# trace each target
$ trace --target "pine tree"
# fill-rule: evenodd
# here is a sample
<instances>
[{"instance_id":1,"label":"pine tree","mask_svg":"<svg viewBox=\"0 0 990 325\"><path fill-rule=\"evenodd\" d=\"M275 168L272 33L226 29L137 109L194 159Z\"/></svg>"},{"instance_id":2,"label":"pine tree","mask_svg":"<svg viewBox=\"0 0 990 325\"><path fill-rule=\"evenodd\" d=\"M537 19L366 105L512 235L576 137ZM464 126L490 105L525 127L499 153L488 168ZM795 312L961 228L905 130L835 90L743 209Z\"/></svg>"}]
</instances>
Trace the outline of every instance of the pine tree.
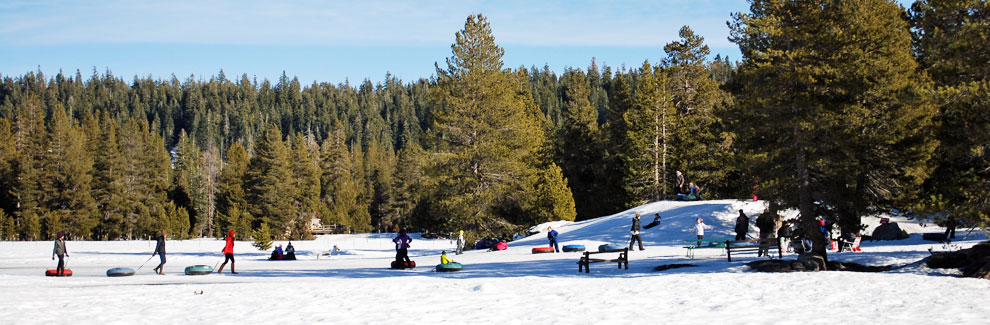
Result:
<instances>
[{"instance_id":1,"label":"pine tree","mask_svg":"<svg viewBox=\"0 0 990 325\"><path fill-rule=\"evenodd\" d=\"M292 172L289 161L289 153L279 128L272 124L255 145L254 154L246 172L245 190L250 213L259 218L264 222L273 226L272 230L277 234L284 234L294 216L293 199L297 193L291 186Z\"/></svg>"},{"instance_id":2,"label":"pine tree","mask_svg":"<svg viewBox=\"0 0 990 325\"><path fill-rule=\"evenodd\" d=\"M782 203L782 208L799 207L803 229L816 229L818 218L836 214L844 231L859 231L859 216L870 209L887 208L915 190L928 173L927 165L932 149L930 133L932 106L922 100L927 86L912 56L907 25L898 6L890 1L876 0L836 1L823 0L798 2L753 1L750 13L734 15L731 39L740 46L744 57L737 76L737 124L734 128L747 155L759 156L763 162L754 172L774 195L773 200ZM818 255L825 256L825 240L819 232L808 231ZM755 128L772 121L774 127Z\"/></svg>"},{"instance_id":3,"label":"pine tree","mask_svg":"<svg viewBox=\"0 0 990 325\"><path fill-rule=\"evenodd\" d=\"M934 80L937 90L935 97L938 109L936 138L940 141L936 153L936 168L924 186L925 196L916 210L943 218L949 217L966 224L977 225L990 223L990 149L990 118L986 113L990 108L986 94L990 93L990 52L985 41L990 38L990 4L981 0L941 1L920 0L913 3L910 12L915 50L919 63Z\"/></svg>"},{"instance_id":4,"label":"pine tree","mask_svg":"<svg viewBox=\"0 0 990 325\"><path fill-rule=\"evenodd\" d=\"M732 185L727 177L732 167L729 163L728 155L731 151L721 129L720 121L716 114L716 107L723 96L716 82L711 77L712 73L706 66L706 59L710 52L702 37L695 34L688 26L683 26L679 33L681 39L667 44L663 48L667 55L663 63L669 78L665 86L669 88L670 99L676 113L666 116L672 127L667 130L671 139L668 146L671 168L664 171L672 182L663 184L672 190L676 188L676 182L670 169L680 170L686 174L689 182L693 182L704 189L709 197L718 195Z\"/></svg>"},{"instance_id":5,"label":"pine tree","mask_svg":"<svg viewBox=\"0 0 990 325\"><path fill-rule=\"evenodd\" d=\"M438 213L448 220L447 229L474 229L483 234L507 233L516 227L513 223L527 193L533 189L530 176L536 172L533 158L539 146L545 141L533 115L528 112L527 99L519 94L524 93L519 76L503 69L503 49L496 45L487 19L479 14L468 16L463 29L456 33L456 42L451 46L452 56L446 59L446 70L437 66L436 86L431 90L431 97L437 105L434 115L432 138L436 139L434 160L430 175L438 179L440 197Z\"/></svg>"},{"instance_id":6,"label":"pine tree","mask_svg":"<svg viewBox=\"0 0 990 325\"><path fill-rule=\"evenodd\" d=\"M203 163L201 153L193 138L189 136L183 128L179 135L178 144L174 150L175 162L174 176L170 196L173 202L176 202L178 208L186 211L187 215L191 215L192 221L186 222L193 225L192 233L198 237L202 237L203 233L208 226L206 221L207 209L207 191L205 191L205 181L203 175Z\"/></svg>"},{"instance_id":7,"label":"pine tree","mask_svg":"<svg viewBox=\"0 0 990 325\"><path fill-rule=\"evenodd\" d=\"M244 181L246 177L249 161L247 150L239 143L234 143L227 152L227 161L222 170L218 182L217 204L218 214L223 217L218 220L216 228L217 232L210 235L220 237L225 230L237 227L239 221L244 214L248 215L243 218L250 222L253 218L246 212L248 206L246 197ZM246 233L238 229L236 233Z\"/></svg>"},{"instance_id":8,"label":"pine tree","mask_svg":"<svg viewBox=\"0 0 990 325\"><path fill-rule=\"evenodd\" d=\"M321 179L322 190L321 197L326 207L326 213L323 213L323 222L329 224L341 224L355 227L360 226L353 223L352 213L362 209L358 197L361 189L356 183L351 171L355 169L345 139L343 125L337 121L331 135L324 141L321 147L321 168L322 172Z\"/></svg>"},{"instance_id":9,"label":"pine tree","mask_svg":"<svg viewBox=\"0 0 990 325\"><path fill-rule=\"evenodd\" d=\"M16 162L16 168L17 180L12 191L17 200L18 209L15 221L20 238L26 240L35 240L42 239L40 219L39 215L47 212L42 205L43 193L41 189L40 181L43 176L46 141L46 132L44 124L44 116L39 99L33 95L28 98L15 117L15 143L17 155Z\"/></svg>"},{"instance_id":10,"label":"pine tree","mask_svg":"<svg viewBox=\"0 0 990 325\"><path fill-rule=\"evenodd\" d=\"M263 221L257 229L252 232L252 235L254 239L253 246L262 251L268 251L272 246L272 237L271 230L267 223Z\"/></svg>"},{"instance_id":11,"label":"pine tree","mask_svg":"<svg viewBox=\"0 0 990 325\"><path fill-rule=\"evenodd\" d=\"M602 207L607 196L604 196L599 177L604 176L598 165L603 159L600 141L601 135L598 126L597 110L593 108L589 99L589 91L585 74L578 70L569 70L561 77L561 85L563 89L564 111L563 125L556 135L555 156L573 194L573 199L580 221L608 214L608 210Z\"/></svg>"},{"instance_id":12,"label":"pine tree","mask_svg":"<svg viewBox=\"0 0 990 325\"><path fill-rule=\"evenodd\" d=\"M626 144L624 155L627 164L628 172L623 175L627 191L637 204L661 200L668 196L667 192L669 188L667 177L669 168L668 161L669 149L672 136L671 129L674 119L674 108L671 102L671 98L666 86L668 82L667 72L644 61L640 71L640 78L636 86L635 96L632 107L624 114L627 125Z\"/></svg>"},{"instance_id":13,"label":"pine tree","mask_svg":"<svg viewBox=\"0 0 990 325\"><path fill-rule=\"evenodd\" d=\"M52 117L51 129L48 133L46 154L43 156L45 171L41 178L41 189L45 194L43 203L48 211L58 211L45 216L61 218L57 224L52 220L46 219L46 235L53 238L58 231L68 231L78 238L89 238L93 228L97 225L96 212L96 204L91 192L93 160L86 148L87 142L83 133L78 126L72 125L60 104L56 104Z\"/></svg>"},{"instance_id":14,"label":"pine tree","mask_svg":"<svg viewBox=\"0 0 990 325\"><path fill-rule=\"evenodd\" d=\"M301 133L297 133L293 138L291 151L290 166L293 174L291 186L296 189L296 196L293 200L294 204L294 217L290 224L294 238L310 238L309 229L310 221L320 209L320 173L318 169L319 159L319 153Z\"/></svg>"},{"instance_id":15,"label":"pine tree","mask_svg":"<svg viewBox=\"0 0 990 325\"><path fill-rule=\"evenodd\" d=\"M558 220L574 221L576 216L575 201L571 194L572 191L567 187L567 180L563 175L561 168L551 163L547 168L540 171L536 182L534 194L531 205L528 210L533 211L534 216L533 223L540 223Z\"/></svg>"},{"instance_id":16,"label":"pine tree","mask_svg":"<svg viewBox=\"0 0 990 325\"><path fill-rule=\"evenodd\" d=\"M92 187L93 195L99 215L99 222L95 231L95 237L105 240L118 239L125 233L124 220L126 209L124 205L126 194L124 190L123 170L124 162L119 145L117 133L118 129L117 123L110 118L108 113L104 111L99 120L96 135L97 139L93 142L94 162Z\"/></svg>"}]
</instances>

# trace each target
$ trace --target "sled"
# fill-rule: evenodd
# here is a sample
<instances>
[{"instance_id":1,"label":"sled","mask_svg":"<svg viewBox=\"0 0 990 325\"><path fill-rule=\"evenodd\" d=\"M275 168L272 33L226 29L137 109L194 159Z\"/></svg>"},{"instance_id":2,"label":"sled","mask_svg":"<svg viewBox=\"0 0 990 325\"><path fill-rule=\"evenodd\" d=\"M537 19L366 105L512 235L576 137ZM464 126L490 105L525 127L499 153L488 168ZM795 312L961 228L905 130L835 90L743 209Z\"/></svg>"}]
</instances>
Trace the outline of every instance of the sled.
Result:
<instances>
[{"instance_id":1,"label":"sled","mask_svg":"<svg viewBox=\"0 0 990 325\"><path fill-rule=\"evenodd\" d=\"M455 262L450 262L452 263L440 264L436 266L436 271L439 272L454 272L461 271L463 267L462 264Z\"/></svg>"},{"instance_id":2,"label":"sled","mask_svg":"<svg viewBox=\"0 0 990 325\"><path fill-rule=\"evenodd\" d=\"M396 261L392 261L391 264L391 269L395 269L416 268L416 262L414 261L407 262L403 261L401 267L400 264Z\"/></svg>"},{"instance_id":3,"label":"sled","mask_svg":"<svg viewBox=\"0 0 990 325\"><path fill-rule=\"evenodd\" d=\"M50 276L55 277L59 276L56 269L47 269L45 273L46 276ZM72 276L73 273L72 273L71 269L65 268L62 276Z\"/></svg>"},{"instance_id":4,"label":"sled","mask_svg":"<svg viewBox=\"0 0 990 325\"><path fill-rule=\"evenodd\" d=\"M536 247L532 249L532 254L549 253L554 253L555 251L553 247Z\"/></svg>"},{"instance_id":5,"label":"sled","mask_svg":"<svg viewBox=\"0 0 990 325\"><path fill-rule=\"evenodd\" d=\"M194 266L189 266L185 268L184 273L187 275L207 275L213 272L213 267L208 265L192 265Z\"/></svg>"},{"instance_id":6,"label":"sled","mask_svg":"<svg viewBox=\"0 0 990 325\"><path fill-rule=\"evenodd\" d=\"M116 268L113 268L106 271L106 275L109 277L115 277L132 276L135 274L135 270L130 268L120 267Z\"/></svg>"},{"instance_id":7,"label":"sled","mask_svg":"<svg viewBox=\"0 0 990 325\"><path fill-rule=\"evenodd\" d=\"M578 252L585 251L585 246L583 245L564 245L561 249L565 252Z\"/></svg>"},{"instance_id":8,"label":"sled","mask_svg":"<svg viewBox=\"0 0 990 325\"><path fill-rule=\"evenodd\" d=\"M661 224L662 223L658 220L659 221L654 221L644 226L644 229L650 229L657 226Z\"/></svg>"}]
</instances>

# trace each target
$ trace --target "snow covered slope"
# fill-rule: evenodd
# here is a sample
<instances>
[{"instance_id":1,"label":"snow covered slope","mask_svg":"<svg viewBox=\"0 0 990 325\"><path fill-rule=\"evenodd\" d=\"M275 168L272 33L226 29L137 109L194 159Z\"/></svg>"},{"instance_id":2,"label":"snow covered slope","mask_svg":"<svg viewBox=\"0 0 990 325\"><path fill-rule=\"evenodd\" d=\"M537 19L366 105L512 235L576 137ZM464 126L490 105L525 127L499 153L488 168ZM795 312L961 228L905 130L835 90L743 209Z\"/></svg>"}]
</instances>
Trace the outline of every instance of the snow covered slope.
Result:
<instances>
[{"instance_id":1,"label":"snow covered slope","mask_svg":"<svg viewBox=\"0 0 990 325\"><path fill-rule=\"evenodd\" d=\"M642 231L646 251L631 251L630 270L618 270L614 264L593 264L590 275L576 272L579 253L531 254L531 248L548 244L544 233L511 242L506 252L469 251L449 257L464 264L464 271L452 273L431 272L442 250L453 251L451 240L426 240L415 236L409 254L421 266L413 270L388 270L395 253L390 234L325 235L311 241L295 241L298 261L266 261L270 252L260 252L245 242L235 243L238 275L184 276L183 267L196 264L217 265L221 260L222 241L209 239L169 241L166 276L153 275L157 256L131 277L107 278L104 271L114 267L137 268L151 256L153 241L68 242L69 266L76 274L70 278L45 278L41 272L56 265L51 259L52 242L0 242L0 324L81 323L239 323L379 323L401 321L416 323L440 322L471 323L496 321L511 324L550 323L866 323L942 323L985 324L990 307L985 303L990 281L952 277L953 272L932 270L912 263L928 255L928 248L946 249L915 234L910 239L892 242L863 242L863 253L832 253L829 258L875 265L907 265L887 273L828 272L776 274L751 273L743 264L758 257L744 254L730 263L715 250L701 251L696 259L685 258L684 242L695 237L689 232L697 217L714 227L705 237L730 238L738 208L753 216L763 211L763 202L719 200L694 202L655 202L613 215L581 222L555 222L561 244L583 244L592 249L602 243L628 244L631 218L637 210L647 224L657 212L663 216L662 226ZM656 265L687 263L697 266L654 272ZM936 232L941 228L911 223L908 232ZM963 247L974 245L977 237L959 241ZM322 255L337 246L333 256Z\"/></svg>"}]
</instances>

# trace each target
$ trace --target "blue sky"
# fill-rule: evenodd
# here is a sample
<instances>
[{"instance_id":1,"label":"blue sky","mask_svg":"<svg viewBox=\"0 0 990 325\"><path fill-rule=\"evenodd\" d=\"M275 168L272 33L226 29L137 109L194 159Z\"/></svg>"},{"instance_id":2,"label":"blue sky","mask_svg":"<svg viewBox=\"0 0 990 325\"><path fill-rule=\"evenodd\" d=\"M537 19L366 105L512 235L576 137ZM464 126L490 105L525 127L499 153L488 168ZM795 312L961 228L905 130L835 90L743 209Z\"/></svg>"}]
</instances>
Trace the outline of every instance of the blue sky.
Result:
<instances>
[{"instance_id":1,"label":"blue sky","mask_svg":"<svg viewBox=\"0 0 990 325\"><path fill-rule=\"evenodd\" d=\"M87 79L95 67L101 74L107 69L129 81L134 75L168 79L174 73L181 81L192 75L204 80L223 70L230 80L246 73L251 78L275 80L284 72L289 76L298 76L305 85L314 81L338 83L347 80L354 84L366 79L380 82L388 71L406 82L435 75L434 64L450 56L450 45L469 14L480 12L488 17L497 43L505 49L504 63L509 67L546 65L558 72L567 67L587 67L594 56L599 65L639 67L646 58L655 63L663 56L662 45L676 39L680 26L687 25L703 36L713 52L739 59L737 47L727 40L729 13L748 10L746 0L648 1L582 1L408 1L386 0L354 1L188 1L110 0L104 1L0 0L0 74L17 76L39 68L49 76L61 70L72 75L78 68Z\"/></svg>"}]
</instances>

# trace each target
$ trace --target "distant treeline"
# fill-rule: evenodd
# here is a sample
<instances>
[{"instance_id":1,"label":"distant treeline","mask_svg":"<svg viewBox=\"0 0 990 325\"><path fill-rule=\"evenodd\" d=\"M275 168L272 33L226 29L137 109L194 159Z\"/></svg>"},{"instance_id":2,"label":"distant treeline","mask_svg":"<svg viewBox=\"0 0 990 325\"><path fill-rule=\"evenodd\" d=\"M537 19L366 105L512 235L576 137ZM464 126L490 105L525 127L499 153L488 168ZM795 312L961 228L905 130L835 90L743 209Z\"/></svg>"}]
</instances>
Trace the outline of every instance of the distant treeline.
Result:
<instances>
[{"instance_id":1,"label":"distant treeline","mask_svg":"<svg viewBox=\"0 0 990 325\"><path fill-rule=\"evenodd\" d=\"M227 79L223 72L209 78L135 78L128 82L110 72L46 76L39 71L1 78L0 93L0 175L0 238L29 240L46 239L63 230L77 238L110 239L146 237L166 228L173 237L221 236L227 228L246 233L265 227L277 238L306 238L311 218L364 231L402 227L440 231L466 230L471 237L509 234L547 220L580 220L611 214L646 202L672 198L680 191L673 174L680 169L709 198L749 198L753 195L772 200L772 209L796 207L808 218L833 218L845 230L858 229L860 216L878 211L916 211L980 222L987 219L988 178L988 46L979 40L990 35L987 3L975 0L949 4L921 0L906 12L889 0L787 2L753 1L752 12L734 15L729 27L744 56L741 62L710 56L703 39L684 26L679 39L664 46L665 59L636 68L591 66L557 75L546 67L505 69L486 16L470 15L435 77L406 83L387 74L383 83L302 84L284 74L279 80Z\"/></svg>"}]
</instances>

